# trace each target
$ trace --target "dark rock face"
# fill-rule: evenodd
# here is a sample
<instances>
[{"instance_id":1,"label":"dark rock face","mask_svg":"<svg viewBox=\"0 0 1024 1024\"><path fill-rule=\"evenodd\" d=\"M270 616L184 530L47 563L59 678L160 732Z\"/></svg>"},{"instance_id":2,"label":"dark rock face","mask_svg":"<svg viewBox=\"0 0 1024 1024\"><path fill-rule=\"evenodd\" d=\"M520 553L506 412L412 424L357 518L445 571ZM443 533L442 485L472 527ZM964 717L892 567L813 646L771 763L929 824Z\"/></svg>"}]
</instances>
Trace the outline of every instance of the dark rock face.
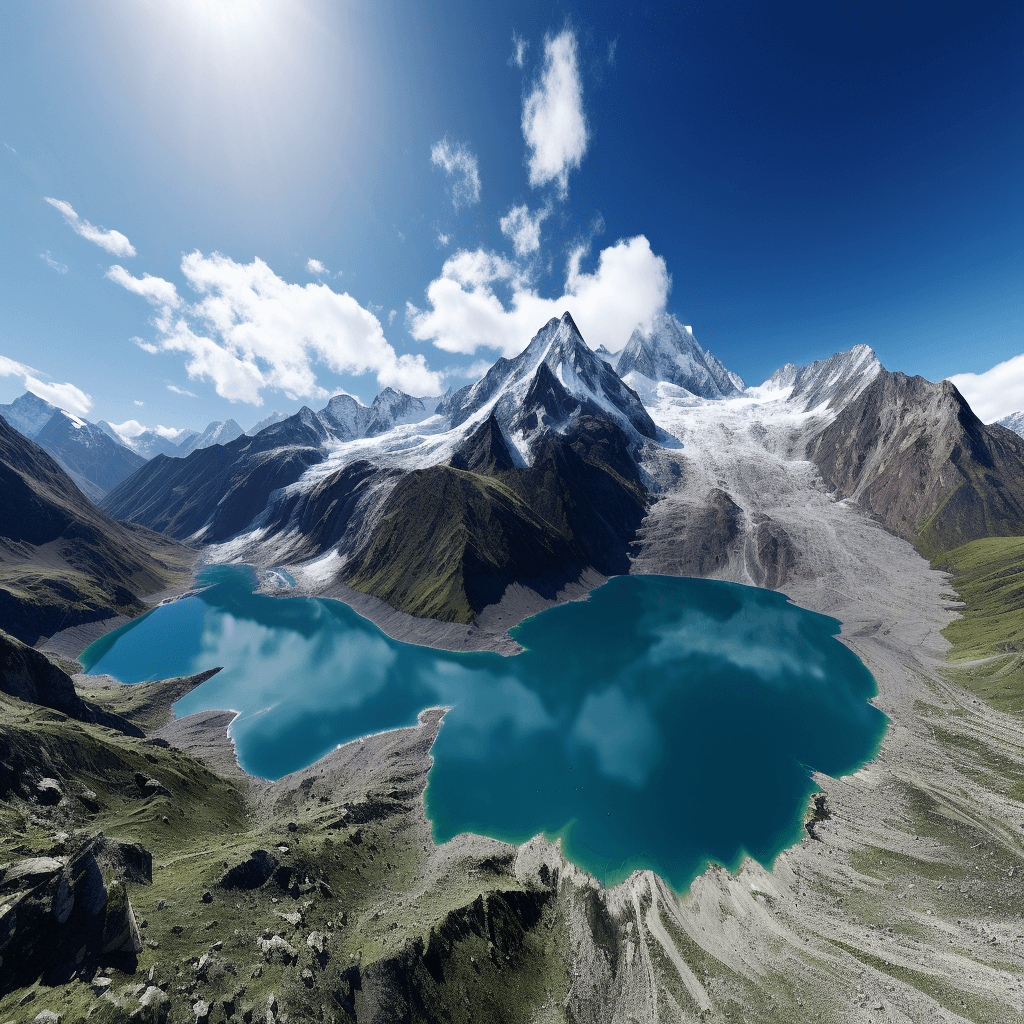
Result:
<instances>
[{"instance_id":1,"label":"dark rock face","mask_svg":"<svg viewBox=\"0 0 1024 1024\"><path fill-rule=\"evenodd\" d=\"M493 413L456 452L450 461L450 465L454 468L478 473L489 474L515 469L515 462Z\"/></svg>"},{"instance_id":2,"label":"dark rock face","mask_svg":"<svg viewBox=\"0 0 1024 1024\"><path fill-rule=\"evenodd\" d=\"M756 559L756 567L747 563L758 586L770 589L777 589L785 585L796 560L796 550L789 536L783 528L764 513L755 513L754 518L756 524L753 533L754 552Z\"/></svg>"},{"instance_id":3,"label":"dark rock face","mask_svg":"<svg viewBox=\"0 0 1024 1024\"><path fill-rule=\"evenodd\" d=\"M682 505L672 520L670 536L663 530L652 535L649 527L642 528L641 533L647 543L656 542L659 555L657 571L673 575L701 577L709 575L726 565L737 542L743 522L743 512L727 492L714 487L701 505Z\"/></svg>"},{"instance_id":4,"label":"dark rock face","mask_svg":"<svg viewBox=\"0 0 1024 1024\"><path fill-rule=\"evenodd\" d=\"M39 977L45 985L66 983L74 973L107 956L131 970L142 945L136 921L123 883L117 880L105 885L102 869L90 844L73 856L65 867L60 861L40 862L30 871L8 871L0 881L4 905L0 913L0 956L3 968L0 972L0 996L29 985Z\"/></svg>"},{"instance_id":5,"label":"dark rock face","mask_svg":"<svg viewBox=\"0 0 1024 1024\"><path fill-rule=\"evenodd\" d=\"M222 877L219 884L226 889L242 889L249 890L258 888L268 881L278 868L278 861L271 854L263 850L259 849L252 852L250 857L231 868Z\"/></svg>"},{"instance_id":6,"label":"dark rock face","mask_svg":"<svg viewBox=\"0 0 1024 1024\"><path fill-rule=\"evenodd\" d=\"M307 468L324 460L321 446L329 433L314 412L304 408L290 418L267 427L255 437L243 435L226 444L196 450L185 459L157 456L110 493L101 505L105 511L123 522L137 523L179 538L199 535L204 542L222 542L247 527L265 507L272 492L295 482Z\"/></svg>"},{"instance_id":7,"label":"dark rock face","mask_svg":"<svg viewBox=\"0 0 1024 1024\"><path fill-rule=\"evenodd\" d=\"M950 382L933 383L899 373L884 371L809 444L808 455L839 498L851 497L878 518L888 530L913 542L926 557L934 557L971 540L987 536L1024 535L1024 440L1003 427L983 425Z\"/></svg>"}]
</instances>

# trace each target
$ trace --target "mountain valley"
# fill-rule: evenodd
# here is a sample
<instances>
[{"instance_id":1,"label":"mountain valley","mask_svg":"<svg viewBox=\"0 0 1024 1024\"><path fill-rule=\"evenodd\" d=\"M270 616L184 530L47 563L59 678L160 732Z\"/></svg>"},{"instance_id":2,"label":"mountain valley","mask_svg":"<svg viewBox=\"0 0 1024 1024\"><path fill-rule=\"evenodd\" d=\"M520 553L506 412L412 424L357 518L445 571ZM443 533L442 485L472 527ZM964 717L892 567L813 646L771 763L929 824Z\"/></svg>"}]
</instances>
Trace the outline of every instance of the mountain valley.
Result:
<instances>
[{"instance_id":1,"label":"mountain valley","mask_svg":"<svg viewBox=\"0 0 1024 1024\"><path fill-rule=\"evenodd\" d=\"M885 369L866 345L804 367L784 366L761 386L746 387L669 314L634 332L620 354L590 350L569 313L546 323L519 356L499 359L477 383L425 400L386 389L370 407L345 394L244 434L233 420L182 456L158 449L93 504L40 446L0 422L2 624L4 724L0 725L0 901L0 954L9 973L0 993L0 1020L49 1007L69 1021L400 1020L418 1021L907 1020L1009 1021L1024 1013L1021 872L1024 829L1019 577L1024 560L1024 440L1002 425L983 425L954 387ZM235 759L228 710L176 718L171 705L207 676L133 684L82 674L74 658L89 641L147 608L146 596L188 588L199 563L253 564L267 594L337 596L399 640L514 654L509 628L541 609L585 594L610 576L634 573L696 576L779 590L802 607L836 617L841 639L873 673L889 729L876 758L842 779L817 774L803 839L766 868L748 858L736 874L714 864L682 895L649 870L605 889L542 836L518 846L467 833L436 846L422 798L444 709L423 709L418 725L349 742L307 768L273 782L246 776ZM56 908L74 873L90 882L97 915L57 926ZM37 429L44 410L22 401L18 429ZM750 812L746 792L720 792L740 816Z\"/></svg>"}]
</instances>

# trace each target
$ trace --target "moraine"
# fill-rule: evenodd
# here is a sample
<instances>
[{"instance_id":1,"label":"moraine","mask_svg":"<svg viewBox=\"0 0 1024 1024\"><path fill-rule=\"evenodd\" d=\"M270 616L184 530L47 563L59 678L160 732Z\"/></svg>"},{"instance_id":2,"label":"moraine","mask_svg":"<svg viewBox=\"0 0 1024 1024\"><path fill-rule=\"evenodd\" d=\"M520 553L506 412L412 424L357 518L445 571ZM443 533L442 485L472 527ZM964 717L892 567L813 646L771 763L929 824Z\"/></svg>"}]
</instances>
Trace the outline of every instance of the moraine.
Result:
<instances>
[{"instance_id":1,"label":"moraine","mask_svg":"<svg viewBox=\"0 0 1024 1024\"><path fill-rule=\"evenodd\" d=\"M799 838L814 771L836 776L853 772L876 753L886 728L886 718L868 702L876 693L873 677L836 637L838 621L796 607L780 594L730 583L657 576L615 577L582 602L552 607L511 630L524 652L510 658L491 653L454 653L397 642L340 602L309 598L275 598L255 593L256 573L235 565L205 570L202 593L149 612L94 644L80 657L91 674L108 673L127 683L225 666L223 670L176 704L179 716L222 707L239 711L231 730L242 766L252 774L273 779L307 766L334 747L371 733L416 724L418 711L435 705L449 708L434 746L425 804L438 843L469 831L520 844L540 832L561 838L565 856L609 885L638 868L651 868L682 892L711 860L735 870L747 854L766 866Z\"/></svg>"}]
</instances>

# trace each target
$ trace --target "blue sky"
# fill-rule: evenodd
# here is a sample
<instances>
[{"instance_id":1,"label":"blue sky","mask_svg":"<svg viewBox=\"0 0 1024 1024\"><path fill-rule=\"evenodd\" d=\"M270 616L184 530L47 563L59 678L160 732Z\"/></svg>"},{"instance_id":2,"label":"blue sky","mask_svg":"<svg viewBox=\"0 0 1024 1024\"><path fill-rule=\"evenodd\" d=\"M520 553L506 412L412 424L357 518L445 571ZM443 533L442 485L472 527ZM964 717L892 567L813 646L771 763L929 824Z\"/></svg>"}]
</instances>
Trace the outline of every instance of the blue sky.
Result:
<instances>
[{"instance_id":1,"label":"blue sky","mask_svg":"<svg viewBox=\"0 0 1024 1024\"><path fill-rule=\"evenodd\" d=\"M84 0L5 4L0 35L0 192L5 228L0 258L0 401L32 387L89 418L178 428L232 416L246 427L276 408L289 412L343 388L369 402L384 384L423 394L460 386L500 355L520 350L550 314L569 307L590 344L621 348L634 324L667 307L732 369L756 384L785 361L804 363L861 342L871 344L889 369L956 379L986 419L1024 406L1023 256L1024 18L1020 4L871 3L639 5L314 2Z\"/></svg>"}]
</instances>

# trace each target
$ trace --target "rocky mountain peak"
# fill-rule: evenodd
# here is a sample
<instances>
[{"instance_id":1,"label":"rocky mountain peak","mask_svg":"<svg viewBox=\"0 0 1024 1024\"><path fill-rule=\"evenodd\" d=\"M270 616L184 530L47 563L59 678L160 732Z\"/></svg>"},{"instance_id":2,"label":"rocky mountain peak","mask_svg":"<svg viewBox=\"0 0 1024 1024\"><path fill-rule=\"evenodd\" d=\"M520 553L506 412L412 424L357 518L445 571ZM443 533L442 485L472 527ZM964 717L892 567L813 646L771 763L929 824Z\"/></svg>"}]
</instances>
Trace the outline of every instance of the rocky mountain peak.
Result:
<instances>
[{"instance_id":1,"label":"rocky mountain peak","mask_svg":"<svg viewBox=\"0 0 1024 1024\"><path fill-rule=\"evenodd\" d=\"M791 388L789 402L806 412L824 405L838 409L857 396L884 370L874 351L868 345L860 344L845 352L837 353L825 360L817 360L808 366L800 367L787 364L775 372L763 386L774 388Z\"/></svg>"},{"instance_id":2,"label":"rocky mountain peak","mask_svg":"<svg viewBox=\"0 0 1024 1024\"><path fill-rule=\"evenodd\" d=\"M694 337L689 326L682 325L674 314L664 313L654 317L649 332L637 326L616 362L616 369L623 378L632 373L637 373L651 381L663 381L677 385L700 397L712 399L723 398L743 390L743 381L729 370L714 356L704 351Z\"/></svg>"}]
</instances>

